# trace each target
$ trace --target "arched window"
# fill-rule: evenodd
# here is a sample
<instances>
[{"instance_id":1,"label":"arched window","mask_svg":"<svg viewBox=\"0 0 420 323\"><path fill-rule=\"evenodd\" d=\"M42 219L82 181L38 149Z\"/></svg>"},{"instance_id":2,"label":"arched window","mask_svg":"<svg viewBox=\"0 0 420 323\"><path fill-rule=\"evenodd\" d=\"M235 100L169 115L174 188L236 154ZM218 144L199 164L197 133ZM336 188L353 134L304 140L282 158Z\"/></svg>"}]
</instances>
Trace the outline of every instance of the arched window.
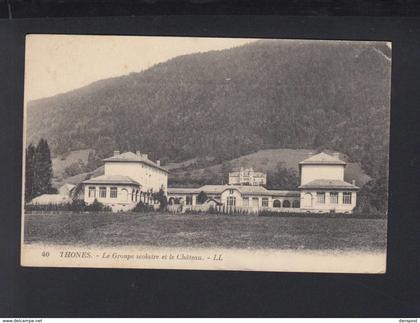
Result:
<instances>
[{"instance_id":1,"label":"arched window","mask_svg":"<svg viewBox=\"0 0 420 323\"><path fill-rule=\"evenodd\" d=\"M285 200L283 203L283 207L286 208L290 208L291 206L291 204L289 200Z\"/></svg>"},{"instance_id":2,"label":"arched window","mask_svg":"<svg viewBox=\"0 0 420 323\"><path fill-rule=\"evenodd\" d=\"M281 202L278 200L274 200L273 203L273 207L276 208L280 208L281 206Z\"/></svg>"},{"instance_id":3,"label":"arched window","mask_svg":"<svg viewBox=\"0 0 420 323\"><path fill-rule=\"evenodd\" d=\"M300 201L298 200L294 200L292 203L292 207L295 208L299 208L300 206Z\"/></svg>"},{"instance_id":4,"label":"arched window","mask_svg":"<svg viewBox=\"0 0 420 323\"><path fill-rule=\"evenodd\" d=\"M125 202L126 201L128 200L128 193L127 189L123 188L121 191L121 201Z\"/></svg>"}]
</instances>

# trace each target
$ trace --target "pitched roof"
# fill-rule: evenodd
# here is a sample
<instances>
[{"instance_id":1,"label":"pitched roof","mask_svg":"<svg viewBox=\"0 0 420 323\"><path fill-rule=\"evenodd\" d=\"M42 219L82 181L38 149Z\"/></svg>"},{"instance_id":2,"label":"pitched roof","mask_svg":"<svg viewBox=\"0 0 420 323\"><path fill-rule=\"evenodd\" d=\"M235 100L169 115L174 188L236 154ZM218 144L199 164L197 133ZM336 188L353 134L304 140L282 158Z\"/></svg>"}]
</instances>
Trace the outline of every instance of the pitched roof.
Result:
<instances>
[{"instance_id":1,"label":"pitched roof","mask_svg":"<svg viewBox=\"0 0 420 323\"><path fill-rule=\"evenodd\" d=\"M205 185L198 188L168 188L168 193L173 194L197 194L202 191L208 194L220 194L227 189L234 189L238 190L241 194L246 195L255 195L278 196L295 196L301 193L298 191L292 191L268 190L261 186L253 186L231 185Z\"/></svg>"},{"instance_id":2,"label":"pitched roof","mask_svg":"<svg viewBox=\"0 0 420 323\"><path fill-rule=\"evenodd\" d=\"M206 193L215 194L222 193L225 189L229 187L228 185L205 185L197 189L199 193L200 192L202 191Z\"/></svg>"},{"instance_id":3,"label":"pitched roof","mask_svg":"<svg viewBox=\"0 0 420 323\"><path fill-rule=\"evenodd\" d=\"M346 163L337 157L322 152L308 158L304 160L299 163L300 165L305 164L322 164L341 165L346 165Z\"/></svg>"},{"instance_id":4,"label":"pitched roof","mask_svg":"<svg viewBox=\"0 0 420 323\"><path fill-rule=\"evenodd\" d=\"M271 196L282 197L289 197L293 196L295 197L300 196L300 191L295 191L277 190L269 190L269 192Z\"/></svg>"},{"instance_id":5,"label":"pitched roof","mask_svg":"<svg viewBox=\"0 0 420 323\"><path fill-rule=\"evenodd\" d=\"M136 181L127 176L119 175L104 175L100 176L83 181L84 184L122 184L141 185Z\"/></svg>"},{"instance_id":6,"label":"pitched roof","mask_svg":"<svg viewBox=\"0 0 420 323\"><path fill-rule=\"evenodd\" d=\"M337 189L356 190L360 188L350 183L340 180L318 179L317 179L303 185L299 186L300 189Z\"/></svg>"},{"instance_id":7,"label":"pitched roof","mask_svg":"<svg viewBox=\"0 0 420 323\"><path fill-rule=\"evenodd\" d=\"M265 188L261 186L235 186L235 187L241 194L250 195L269 195L271 194L270 191Z\"/></svg>"},{"instance_id":8,"label":"pitched roof","mask_svg":"<svg viewBox=\"0 0 420 323\"><path fill-rule=\"evenodd\" d=\"M206 204L207 204L211 202L214 202L218 205L222 205L224 204L219 201L213 198L209 198L203 203Z\"/></svg>"},{"instance_id":9,"label":"pitched roof","mask_svg":"<svg viewBox=\"0 0 420 323\"><path fill-rule=\"evenodd\" d=\"M190 194L197 193L197 195L200 191L200 189L198 188L172 188L170 187L167 189L168 193L175 194Z\"/></svg>"},{"instance_id":10,"label":"pitched roof","mask_svg":"<svg viewBox=\"0 0 420 323\"><path fill-rule=\"evenodd\" d=\"M34 198L30 203L31 204L45 205L48 204L59 204L71 202L71 200L68 196L60 194L44 194Z\"/></svg>"},{"instance_id":11,"label":"pitched roof","mask_svg":"<svg viewBox=\"0 0 420 323\"><path fill-rule=\"evenodd\" d=\"M147 158L141 155L138 155L132 152L126 152L121 154L107 158L102 161L107 162L140 162L167 172L169 171L165 168L159 165Z\"/></svg>"},{"instance_id":12,"label":"pitched roof","mask_svg":"<svg viewBox=\"0 0 420 323\"><path fill-rule=\"evenodd\" d=\"M197 190L207 193L212 193L214 194L221 193L227 189L234 189L238 190L241 194L252 195L270 195L269 191L265 188L261 186L253 186L231 185L205 185L200 188Z\"/></svg>"}]
</instances>

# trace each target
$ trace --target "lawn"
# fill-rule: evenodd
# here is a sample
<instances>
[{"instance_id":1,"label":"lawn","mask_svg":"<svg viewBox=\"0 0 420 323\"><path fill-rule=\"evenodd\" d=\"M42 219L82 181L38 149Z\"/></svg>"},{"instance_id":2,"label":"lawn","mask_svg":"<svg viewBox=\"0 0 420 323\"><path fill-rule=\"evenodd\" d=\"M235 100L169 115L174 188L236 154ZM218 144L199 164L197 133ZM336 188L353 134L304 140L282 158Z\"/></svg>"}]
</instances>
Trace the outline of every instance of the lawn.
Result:
<instances>
[{"instance_id":1,"label":"lawn","mask_svg":"<svg viewBox=\"0 0 420 323\"><path fill-rule=\"evenodd\" d=\"M67 213L65 214L37 214L25 215L25 243L35 243L69 245L110 246L129 246L182 247L263 249L267 248L280 249L297 249L377 251L383 251L386 247L386 219L328 218L328 215L317 217L300 216L296 217L270 217L191 214L174 215L170 214L136 214L132 213L110 214L85 214Z\"/></svg>"}]
</instances>

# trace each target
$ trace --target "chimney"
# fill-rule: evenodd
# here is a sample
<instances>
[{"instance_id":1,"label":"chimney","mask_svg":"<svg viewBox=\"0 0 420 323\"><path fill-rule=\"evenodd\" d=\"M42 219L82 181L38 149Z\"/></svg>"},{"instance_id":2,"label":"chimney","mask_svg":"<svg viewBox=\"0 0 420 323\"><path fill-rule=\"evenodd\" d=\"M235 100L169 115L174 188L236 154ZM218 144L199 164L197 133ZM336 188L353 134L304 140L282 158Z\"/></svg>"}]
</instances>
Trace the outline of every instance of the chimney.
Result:
<instances>
[{"instance_id":1,"label":"chimney","mask_svg":"<svg viewBox=\"0 0 420 323\"><path fill-rule=\"evenodd\" d=\"M354 185L355 187L356 183L355 179L354 178L352 181L352 185Z\"/></svg>"},{"instance_id":2,"label":"chimney","mask_svg":"<svg viewBox=\"0 0 420 323\"><path fill-rule=\"evenodd\" d=\"M120 151L119 150L115 150L113 154L113 156L117 156L120 155Z\"/></svg>"},{"instance_id":3,"label":"chimney","mask_svg":"<svg viewBox=\"0 0 420 323\"><path fill-rule=\"evenodd\" d=\"M141 155L140 150L137 150L136 153L137 156L140 157L141 157Z\"/></svg>"},{"instance_id":4,"label":"chimney","mask_svg":"<svg viewBox=\"0 0 420 323\"><path fill-rule=\"evenodd\" d=\"M335 152L331 155L334 157L338 159L340 159L339 153L337 152Z\"/></svg>"},{"instance_id":5,"label":"chimney","mask_svg":"<svg viewBox=\"0 0 420 323\"><path fill-rule=\"evenodd\" d=\"M159 167L160 165L160 160L157 160L156 162Z\"/></svg>"},{"instance_id":6,"label":"chimney","mask_svg":"<svg viewBox=\"0 0 420 323\"><path fill-rule=\"evenodd\" d=\"M148 154L143 154L143 158L148 159Z\"/></svg>"}]
</instances>

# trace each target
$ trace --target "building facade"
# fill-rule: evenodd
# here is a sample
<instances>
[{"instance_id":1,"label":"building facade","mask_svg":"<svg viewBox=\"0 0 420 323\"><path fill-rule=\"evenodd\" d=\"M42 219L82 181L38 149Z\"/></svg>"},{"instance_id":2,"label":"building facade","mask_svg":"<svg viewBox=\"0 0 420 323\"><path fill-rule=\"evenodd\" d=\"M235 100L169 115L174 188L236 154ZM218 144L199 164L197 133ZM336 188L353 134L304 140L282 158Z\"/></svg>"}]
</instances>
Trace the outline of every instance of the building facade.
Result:
<instances>
[{"instance_id":1,"label":"building facade","mask_svg":"<svg viewBox=\"0 0 420 323\"><path fill-rule=\"evenodd\" d=\"M160 161L154 162L149 159L147 154L141 154L139 150L135 153L127 152L120 154L120 151L114 151L114 156L104 159L104 171L105 175L121 175L128 176L138 183L142 186L142 191L149 192L157 192L162 188L166 194L168 184L168 171L160 165Z\"/></svg>"},{"instance_id":2,"label":"building facade","mask_svg":"<svg viewBox=\"0 0 420 323\"><path fill-rule=\"evenodd\" d=\"M128 152L120 154L119 151L115 151L113 156L104 160L104 175L89 179L83 182L84 188L84 201L89 204L93 203L95 199L102 203L111 207L115 211L125 211L133 208L140 201L147 203L150 201L150 194L159 192L162 189L166 195L168 182L168 172L165 168L161 166L159 161L155 162L151 161L146 154L141 154L138 150L136 153Z\"/></svg>"},{"instance_id":3,"label":"building facade","mask_svg":"<svg viewBox=\"0 0 420 323\"><path fill-rule=\"evenodd\" d=\"M349 183L344 181L344 175L346 163L340 159L338 154L331 155L324 153L319 153L299 163L299 167L301 182L299 187L301 194L301 208L304 210L326 212L338 212L351 213L356 205L357 191L360 189L354 183Z\"/></svg>"},{"instance_id":4,"label":"building facade","mask_svg":"<svg viewBox=\"0 0 420 323\"><path fill-rule=\"evenodd\" d=\"M157 162L150 161L145 154L127 152L122 154L116 151L113 156L104 160L104 175L89 179L84 181L84 201L89 204L96 200L111 207L115 211L128 211L141 201L149 203L151 193L157 193L161 188L167 196L169 205L181 206L181 210L207 210L211 207L219 207L241 211L256 212L260 210L268 210L288 212L324 212L351 213L356 205L358 187L353 183L344 182L344 175L346 164L337 154L331 155L322 152L299 162L300 185L297 190L269 190L259 184L266 181L265 174L256 176L252 169L241 169L239 175L234 174L230 185L207 185L197 188L168 188L168 171ZM264 178L255 181L254 178Z\"/></svg>"},{"instance_id":5,"label":"building facade","mask_svg":"<svg viewBox=\"0 0 420 323\"><path fill-rule=\"evenodd\" d=\"M128 176L118 175L103 175L84 181L84 201L88 204L94 203L95 199L103 204L111 207L113 211L126 211L132 209L140 200L141 185Z\"/></svg>"},{"instance_id":6,"label":"building facade","mask_svg":"<svg viewBox=\"0 0 420 323\"><path fill-rule=\"evenodd\" d=\"M181 205L187 209L197 209L199 194L204 194L208 198L213 200L224 207L255 212L266 209L267 210L289 212L307 212L324 213L328 212L351 213L356 205L357 192L359 188L353 183L344 182L345 162L341 160L337 154L331 155L324 153L319 153L299 163L300 185L296 191L278 190L269 190L261 186L249 184L248 177L237 174L231 177L235 180L229 180L230 185L206 185L199 188L168 188L169 205Z\"/></svg>"},{"instance_id":7,"label":"building facade","mask_svg":"<svg viewBox=\"0 0 420 323\"><path fill-rule=\"evenodd\" d=\"M245 168L241 167L239 171L231 172L229 174L229 185L244 185L259 186L266 185L266 174L261 172L257 172L252 169L254 168Z\"/></svg>"},{"instance_id":8,"label":"building facade","mask_svg":"<svg viewBox=\"0 0 420 323\"><path fill-rule=\"evenodd\" d=\"M204 193L208 199L212 199L220 205L229 208L246 211L253 212L263 209L284 209L296 210L300 204L300 191L291 191L269 190L261 186L227 185L205 185L199 188L168 188L168 201L170 205L179 204L183 205L187 208L194 209L202 203L198 203L198 195Z\"/></svg>"}]
</instances>

